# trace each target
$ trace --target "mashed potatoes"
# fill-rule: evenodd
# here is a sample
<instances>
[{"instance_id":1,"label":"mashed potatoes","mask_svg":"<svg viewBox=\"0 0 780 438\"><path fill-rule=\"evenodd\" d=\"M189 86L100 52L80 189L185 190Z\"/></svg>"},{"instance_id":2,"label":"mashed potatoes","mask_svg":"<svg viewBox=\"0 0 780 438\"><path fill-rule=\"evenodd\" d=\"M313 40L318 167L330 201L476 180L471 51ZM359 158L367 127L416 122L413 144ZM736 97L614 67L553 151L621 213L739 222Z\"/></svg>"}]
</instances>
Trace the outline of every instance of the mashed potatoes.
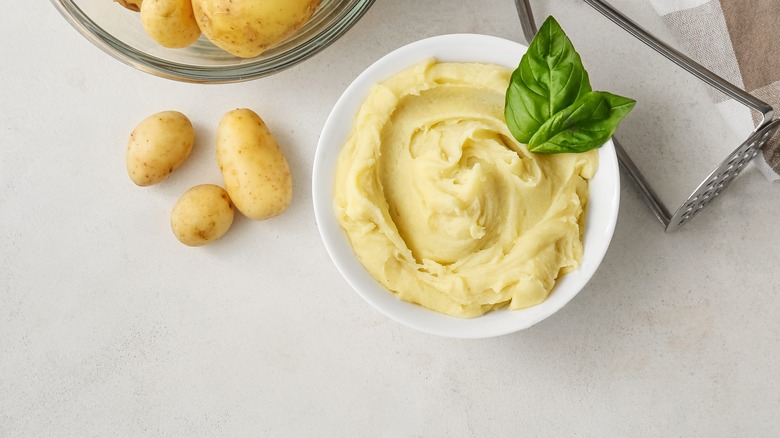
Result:
<instances>
[{"instance_id":1,"label":"mashed potatoes","mask_svg":"<svg viewBox=\"0 0 780 438\"><path fill-rule=\"evenodd\" d=\"M583 254L582 237L589 182L597 167L597 150L581 154L533 155L510 135L503 116L505 94L511 72L502 66L477 64L439 63L432 60L406 70L375 86L361 107L351 133L340 154L337 168L334 203L336 214L362 264L380 283L405 300L445 314L461 317L475 317L505 305L514 310L544 302L559 276L577 267Z\"/></svg>"}]
</instances>

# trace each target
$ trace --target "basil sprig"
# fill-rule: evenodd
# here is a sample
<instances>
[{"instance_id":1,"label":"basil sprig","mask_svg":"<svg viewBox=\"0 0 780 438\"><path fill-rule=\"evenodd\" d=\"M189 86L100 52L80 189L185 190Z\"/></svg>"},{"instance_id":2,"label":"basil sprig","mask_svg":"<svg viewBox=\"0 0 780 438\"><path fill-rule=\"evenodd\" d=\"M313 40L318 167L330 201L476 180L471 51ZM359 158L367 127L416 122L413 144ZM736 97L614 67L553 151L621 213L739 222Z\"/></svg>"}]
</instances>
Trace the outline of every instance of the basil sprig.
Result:
<instances>
[{"instance_id":1,"label":"basil sprig","mask_svg":"<svg viewBox=\"0 0 780 438\"><path fill-rule=\"evenodd\" d=\"M592 91L587 73L575 48L555 19L550 15L541 27L523 56L518 67L513 73L506 93L505 116L509 130L518 141L526 143L531 152L546 154L557 153L579 153L600 147L610 138L622 120L634 106L636 102L631 99L600 91Z\"/></svg>"}]
</instances>

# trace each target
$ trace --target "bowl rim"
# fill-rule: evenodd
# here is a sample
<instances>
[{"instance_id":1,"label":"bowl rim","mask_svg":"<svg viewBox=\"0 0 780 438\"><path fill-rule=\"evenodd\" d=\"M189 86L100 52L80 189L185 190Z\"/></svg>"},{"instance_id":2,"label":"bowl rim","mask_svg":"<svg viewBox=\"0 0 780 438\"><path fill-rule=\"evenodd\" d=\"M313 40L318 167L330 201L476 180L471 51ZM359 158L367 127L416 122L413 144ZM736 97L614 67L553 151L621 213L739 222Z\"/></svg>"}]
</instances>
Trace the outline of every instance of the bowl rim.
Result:
<instances>
[{"instance_id":1,"label":"bowl rim","mask_svg":"<svg viewBox=\"0 0 780 438\"><path fill-rule=\"evenodd\" d=\"M336 41L352 27L370 8L376 0L358 0L353 8L345 12L333 26L324 28L307 41L289 51L253 62L248 62L230 66L219 65L211 66L194 66L179 62L170 61L148 54L125 43L104 30L77 6L73 0L51 0L51 2L70 25L89 41L104 52L123 63L139 70L159 77L183 82L220 84L241 82L268 76L294 66L310 58Z\"/></svg>"},{"instance_id":2,"label":"bowl rim","mask_svg":"<svg viewBox=\"0 0 780 438\"><path fill-rule=\"evenodd\" d=\"M337 158L354 120L354 115L367 94L372 85L413 64L433 57L443 61L466 61L473 57L466 53L479 53L477 57L490 58L489 47L515 51L516 55L510 62L508 57L499 63L514 69L527 47L519 43L493 36L478 34L448 34L427 38L410 43L383 56L357 76L338 99L325 122L316 149L312 173L312 200L317 226L326 251L341 275L355 292L381 314L403 325L425 333L451 338L472 339L495 337L526 329L556 313L584 288L595 273L607 251L616 227L620 197L620 180L617 158L613 142L609 140L599 149L599 169L590 183L600 182L598 188L605 193L595 198L590 196L587 212L583 261L577 269L558 279L555 287L546 301L530 308L516 310L500 309L477 318L465 319L445 315L402 301L375 280L357 259L345 233L337 222L333 208L333 178ZM594 204L607 215L598 226L593 224ZM567 289L560 285L577 280L578 284ZM396 311L397 306L408 306L417 310ZM525 317L494 318L501 313ZM440 52L459 52L451 56L437 56ZM385 297L373 293L377 287L382 289ZM341 139L341 144L333 145L334 139ZM471 62L490 62L474 58ZM439 326L436 322L447 321ZM366 286L372 281L374 287ZM389 298L400 305L389 302Z\"/></svg>"}]
</instances>

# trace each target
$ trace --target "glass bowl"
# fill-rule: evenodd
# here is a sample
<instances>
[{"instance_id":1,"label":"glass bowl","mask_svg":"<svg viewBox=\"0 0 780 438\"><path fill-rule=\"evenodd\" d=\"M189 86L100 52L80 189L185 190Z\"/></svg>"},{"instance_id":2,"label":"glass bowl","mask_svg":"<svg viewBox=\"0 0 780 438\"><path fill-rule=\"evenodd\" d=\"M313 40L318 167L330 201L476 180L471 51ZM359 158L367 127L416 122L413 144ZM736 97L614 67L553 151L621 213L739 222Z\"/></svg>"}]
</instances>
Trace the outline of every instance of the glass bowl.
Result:
<instances>
[{"instance_id":1,"label":"glass bowl","mask_svg":"<svg viewBox=\"0 0 780 438\"><path fill-rule=\"evenodd\" d=\"M73 27L99 48L119 60L142 71L170 79L189 82L206 83L238 82L262 77L281 71L309 58L336 40L358 21L375 0L324 0L307 23L284 41L255 58L245 59L234 56L213 45L203 36L191 46L183 49L172 49L161 47L144 33L138 13L133 12L110 0L51 0L54 5Z\"/></svg>"}]
</instances>

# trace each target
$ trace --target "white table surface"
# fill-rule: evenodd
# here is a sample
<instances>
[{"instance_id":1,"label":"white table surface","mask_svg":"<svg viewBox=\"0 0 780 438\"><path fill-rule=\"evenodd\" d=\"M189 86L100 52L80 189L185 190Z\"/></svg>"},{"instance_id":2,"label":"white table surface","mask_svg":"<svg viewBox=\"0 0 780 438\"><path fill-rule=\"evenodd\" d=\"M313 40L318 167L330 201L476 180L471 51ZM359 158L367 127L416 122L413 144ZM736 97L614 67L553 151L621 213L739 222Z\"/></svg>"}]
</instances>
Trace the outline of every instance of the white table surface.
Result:
<instances>
[{"instance_id":1,"label":"white table surface","mask_svg":"<svg viewBox=\"0 0 780 438\"><path fill-rule=\"evenodd\" d=\"M3 33L0 102L0 437L181 436L778 436L780 425L780 277L778 273L780 190L751 167L706 211L676 234L665 234L628 180L623 178L619 222L607 257L589 285L562 311L526 331L490 340L466 341L423 335L386 319L363 302L337 273L319 238L311 204L311 170L318 134L335 100L356 75L383 54L415 39L445 33L477 32L523 41L513 5L510 0L380 0L347 35L307 62L271 77L240 84L203 86L173 82L136 71L104 54L72 29L47 1L29 1L0 17ZM582 52L595 86L635 97L640 103L618 133L668 203L676 205L738 141L723 125L698 81L679 73L578 0L533 1L538 18L554 13ZM194 250L178 243L169 229L169 211L180 194L195 183L221 183L211 147L216 125L223 112L239 107L253 107L267 122L287 153L294 177L294 202L282 216L259 223L238 217L231 231L218 243ZM128 133L145 116L164 109L178 109L192 117L199 140L188 162L166 182L146 189L135 187L125 174L124 153ZM618 0L614 3L666 38L663 24L644 1Z\"/></svg>"}]
</instances>

